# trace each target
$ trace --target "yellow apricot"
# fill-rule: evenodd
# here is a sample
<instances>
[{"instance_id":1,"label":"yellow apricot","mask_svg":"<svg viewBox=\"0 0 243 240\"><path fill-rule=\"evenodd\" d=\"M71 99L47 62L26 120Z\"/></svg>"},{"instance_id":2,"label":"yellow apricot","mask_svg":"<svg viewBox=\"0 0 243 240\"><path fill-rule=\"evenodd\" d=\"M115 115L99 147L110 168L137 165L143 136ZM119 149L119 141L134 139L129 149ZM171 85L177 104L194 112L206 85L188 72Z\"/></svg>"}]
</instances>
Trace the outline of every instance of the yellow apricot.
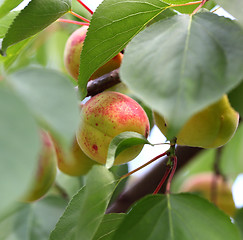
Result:
<instances>
[{"instance_id":1,"label":"yellow apricot","mask_svg":"<svg viewBox=\"0 0 243 240\"><path fill-rule=\"evenodd\" d=\"M228 99L227 95L224 95L220 100L214 103L191 117L182 128L177 135L177 144L197 147L208 148L216 148L222 146L230 140L234 134L237 128L239 119L239 115L231 106ZM167 131L169 124L162 116L155 112L154 111L154 116L156 124L163 134L166 136Z\"/></svg>"},{"instance_id":2,"label":"yellow apricot","mask_svg":"<svg viewBox=\"0 0 243 240\"><path fill-rule=\"evenodd\" d=\"M71 176L77 176L84 175L91 169L93 165L97 164L97 162L96 162L91 159L82 151L77 142L76 138L75 138L72 145L70 153L66 153L66 154L62 151L60 147L58 147L56 143L55 145L57 156L57 160L58 167L62 172Z\"/></svg>"},{"instance_id":3,"label":"yellow apricot","mask_svg":"<svg viewBox=\"0 0 243 240\"><path fill-rule=\"evenodd\" d=\"M229 184L220 176L216 176L212 173L210 172L206 172L208 173L202 173L194 175L188 178L182 185L180 191L183 192L193 192L198 194L202 197L210 201L214 200L213 201L218 208L219 208L229 215L232 216L234 215L236 209L232 194L231 188Z\"/></svg>"}]
</instances>

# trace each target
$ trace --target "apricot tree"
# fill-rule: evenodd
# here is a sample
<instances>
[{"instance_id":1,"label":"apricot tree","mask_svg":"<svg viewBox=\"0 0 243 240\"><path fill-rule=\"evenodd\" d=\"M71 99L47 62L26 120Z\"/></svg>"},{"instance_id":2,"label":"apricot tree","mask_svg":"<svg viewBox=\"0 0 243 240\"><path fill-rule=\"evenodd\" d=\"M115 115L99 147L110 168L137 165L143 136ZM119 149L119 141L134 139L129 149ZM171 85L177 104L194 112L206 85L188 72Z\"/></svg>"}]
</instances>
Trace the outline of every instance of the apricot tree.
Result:
<instances>
[{"instance_id":1,"label":"apricot tree","mask_svg":"<svg viewBox=\"0 0 243 240\"><path fill-rule=\"evenodd\" d=\"M235 0L204 0L200 1L186 0L103 0L95 11L81 0L31 0L21 11L14 8L24 1L2 0L0 4L0 36L1 40L0 97L0 239L48 239L52 240L73 239L95 240L102 239L127 240L140 239L144 240L169 239L178 240L203 239L216 240L241 239L243 230L243 211L232 205L232 185L239 174L243 172L242 150L243 138L242 116L243 68L243 35L242 2ZM154 157L146 154L147 162L132 171L128 171L128 162L135 158L145 144L150 146L152 154L155 144L168 146L165 151ZM156 123L166 137L166 141L154 142L147 139L150 130ZM157 165L144 177L133 182L132 174L157 160ZM216 14L223 7L235 20ZM222 211L217 203L231 204L231 211ZM193 177L210 175L203 184ZM30 197L30 186L38 186ZM227 193L221 191L221 186L227 186ZM207 183L207 194L197 194L203 192ZM40 132L46 133L46 137L42 138Z\"/></svg>"}]
</instances>

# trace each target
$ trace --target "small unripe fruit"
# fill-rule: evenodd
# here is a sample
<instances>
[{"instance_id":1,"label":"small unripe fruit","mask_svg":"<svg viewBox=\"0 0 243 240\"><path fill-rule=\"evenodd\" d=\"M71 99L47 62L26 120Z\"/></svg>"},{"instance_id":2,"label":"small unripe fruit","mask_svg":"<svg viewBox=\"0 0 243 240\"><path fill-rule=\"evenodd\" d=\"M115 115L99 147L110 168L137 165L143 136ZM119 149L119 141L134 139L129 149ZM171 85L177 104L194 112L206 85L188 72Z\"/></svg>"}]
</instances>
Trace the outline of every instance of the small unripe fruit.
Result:
<instances>
[{"instance_id":1,"label":"small unripe fruit","mask_svg":"<svg viewBox=\"0 0 243 240\"><path fill-rule=\"evenodd\" d=\"M78 80L79 73L80 57L86 35L88 28L88 26L82 26L82 27L73 32L67 41L64 52L64 63L67 70L74 79ZM120 67L122 61L123 55L122 53L118 53L118 54L94 72L90 78L90 80L95 79L116 69Z\"/></svg>"},{"instance_id":2,"label":"small unripe fruit","mask_svg":"<svg viewBox=\"0 0 243 240\"><path fill-rule=\"evenodd\" d=\"M239 119L239 115L231 106L228 99L227 95L224 95L220 100L214 103L198 113L191 117L182 128L176 137L177 137L177 144L191 146L195 147L210 148L216 148L222 146L230 140L234 134L237 128ZM165 120L162 116L155 112L154 111L154 116L156 124L164 135L166 136L168 127L171 124Z\"/></svg>"},{"instance_id":3,"label":"small unripe fruit","mask_svg":"<svg viewBox=\"0 0 243 240\"><path fill-rule=\"evenodd\" d=\"M109 145L112 139L119 134L126 131L133 131L141 134L147 137L149 133L149 120L143 108L133 99L121 93L106 91L108 92L103 92L91 98L83 107L81 113L81 119L79 128L77 132L77 141L83 151L92 159L102 164L105 164L107 156ZM120 153L115 160L115 165L125 163L135 158L140 152L143 146L139 145L128 148Z\"/></svg>"},{"instance_id":4,"label":"small unripe fruit","mask_svg":"<svg viewBox=\"0 0 243 240\"><path fill-rule=\"evenodd\" d=\"M32 183L28 191L22 199L22 201L29 202L31 202L39 199L45 195L54 183L56 176L56 170L57 166L56 161L56 157L54 145L50 137L47 132L42 131L41 133L42 141L43 145L40 157L39 158L38 166Z\"/></svg>"},{"instance_id":5,"label":"small unripe fruit","mask_svg":"<svg viewBox=\"0 0 243 240\"><path fill-rule=\"evenodd\" d=\"M232 216L234 215L236 208L233 199L231 188L228 183L224 181L224 179L220 176L216 176L212 173L208 172L210 173L203 173L195 175L192 176L187 179L182 186L180 191L185 192L193 192L198 194L202 197L205 198L210 201L214 200L214 203L222 210L229 215Z\"/></svg>"},{"instance_id":6,"label":"small unripe fruit","mask_svg":"<svg viewBox=\"0 0 243 240\"><path fill-rule=\"evenodd\" d=\"M75 138L72 145L70 153L66 153L66 154L55 144L56 151L57 155L57 159L58 167L62 172L71 176L77 176L84 175L91 169L93 165L97 164L97 162L96 162L91 159L82 151L77 142L76 138Z\"/></svg>"}]
</instances>

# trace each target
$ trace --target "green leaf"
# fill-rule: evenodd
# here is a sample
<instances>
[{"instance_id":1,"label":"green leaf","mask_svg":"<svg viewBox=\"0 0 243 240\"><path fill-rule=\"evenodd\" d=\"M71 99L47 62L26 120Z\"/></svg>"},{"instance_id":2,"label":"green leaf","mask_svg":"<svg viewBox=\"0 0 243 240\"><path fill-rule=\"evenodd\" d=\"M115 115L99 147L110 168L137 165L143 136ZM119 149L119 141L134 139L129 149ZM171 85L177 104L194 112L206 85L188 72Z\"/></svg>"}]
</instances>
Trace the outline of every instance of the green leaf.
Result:
<instances>
[{"instance_id":1,"label":"green leaf","mask_svg":"<svg viewBox=\"0 0 243 240\"><path fill-rule=\"evenodd\" d=\"M112 240L114 233L125 216L125 214L121 213L111 213L113 214L108 214L104 215L104 217L93 239L91 240Z\"/></svg>"},{"instance_id":2,"label":"green leaf","mask_svg":"<svg viewBox=\"0 0 243 240\"><path fill-rule=\"evenodd\" d=\"M243 124L241 123L238 128L234 136L228 144L222 149L220 167L222 173L233 180L235 180L238 175L243 172L243 163L242 159L243 153L243 147L242 149L243 143Z\"/></svg>"},{"instance_id":3,"label":"green leaf","mask_svg":"<svg viewBox=\"0 0 243 240\"><path fill-rule=\"evenodd\" d=\"M242 208L237 211L235 216L234 219L241 232L242 240L243 238L243 208Z\"/></svg>"},{"instance_id":4,"label":"green leaf","mask_svg":"<svg viewBox=\"0 0 243 240\"><path fill-rule=\"evenodd\" d=\"M79 191L78 194L73 197L63 215L60 219L50 237L50 240L57 240L84 239L91 240L94 236L99 226L102 221L106 209L111 196L114 189L114 179L112 175L105 167L101 166L94 166L87 176L86 186Z\"/></svg>"},{"instance_id":5,"label":"green leaf","mask_svg":"<svg viewBox=\"0 0 243 240\"><path fill-rule=\"evenodd\" d=\"M81 184L83 178L82 176L78 177L68 176L70 175L65 174L60 171L57 175L55 183L67 194L70 199L76 194L81 187L81 185L83 186L84 184Z\"/></svg>"},{"instance_id":6,"label":"green leaf","mask_svg":"<svg viewBox=\"0 0 243 240\"><path fill-rule=\"evenodd\" d=\"M69 203L64 213L59 220L54 230L52 231L49 239L52 240L57 240L55 239L63 240L67 240L74 239L75 234L77 226L77 222L79 218L80 213L80 209L83 203L84 196L85 192L85 188L81 188L76 195L75 194Z\"/></svg>"},{"instance_id":7,"label":"green leaf","mask_svg":"<svg viewBox=\"0 0 243 240\"><path fill-rule=\"evenodd\" d=\"M235 110L239 112L240 116L243 117L243 106L242 102L243 88L243 80L241 83L228 94L229 99L232 106Z\"/></svg>"},{"instance_id":8,"label":"green leaf","mask_svg":"<svg viewBox=\"0 0 243 240\"><path fill-rule=\"evenodd\" d=\"M2 43L1 54L5 54L7 48L12 45L32 36L39 32L48 26L70 10L71 8L71 0L32 0L19 14L15 19L13 23L10 27Z\"/></svg>"},{"instance_id":9,"label":"green leaf","mask_svg":"<svg viewBox=\"0 0 243 240\"><path fill-rule=\"evenodd\" d=\"M26 39L14 45L9 47L7 51L7 56L4 57L0 55L0 63L3 63L5 69L8 70L18 58L26 49L32 41L32 38L28 38L30 39Z\"/></svg>"},{"instance_id":10,"label":"green leaf","mask_svg":"<svg viewBox=\"0 0 243 240\"><path fill-rule=\"evenodd\" d=\"M16 11L14 12L12 12L7 15L4 17L0 19L0 38L3 38L12 22L17 15L19 13Z\"/></svg>"},{"instance_id":11,"label":"green leaf","mask_svg":"<svg viewBox=\"0 0 243 240\"><path fill-rule=\"evenodd\" d=\"M200 13L192 16L186 15L180 15L172 17L156 23L137 35L127 46L123 60L120 72L121 79L133 92L138 98L143 99L144 103L158 112L171 124L168 131L168 140L177 134L180 129L191 116L222 97L223 94L229 91L233 88L242 80L243 70L242 66L243 56L243 30L233 21L216 15L211 13Z\"/></svg>"},{"instance_id":12,"label":"green leaf","mask_svg":"<svg viewBox=\"0 0 243 240\"><path fill-rule=\"evenodd\" d=\"M124 132L114 137L110 143L107 155L106 166L108 168L112 167L116 157L124 150L135 145L145 144L149 144L152 145L144 136L138 133L134 132Z\"/></svg>"},{"instance_id":13,"label":"green leaf","mask_svg":"<svg viewBox=\"0 0 243 240\"><path fill-rule=\"evenodd\" d=\"M15 90L19 93L31 110L41 124L50 130L53 135L65 146L71 145L79 122L79 108L76 94L74 89L68 78L58 72L42 68L29 68L17 72L10 76L9 81Z\"/></svg>"},{"instance_id":14,"label":"green leaf","mask_svg":"<svg viewBox=\"0 0 243 240\"><path fill-rule=\"evenodd\" d=\"M215 149L211 149L209 150L204 150L197 155L192 159L182 168L178 171L173 179L172 183L172 187L173 191L177 192L180 191L180 188L184 181L189 177L196 174L204 172L213 172L214 169L213 169L216 156L216 151Z\"/></svg>"},{"instance_id":15,"label":"green leaf","mask_svg":"<svg viewBox=\"0 0 243 240\"><path fill-rule=\"evenodd\" d=\"M92 239L94 236L102 220L111 197L115 187L115 181L113 175L103 166L94 166L87 176L87 180L85 194L84 193L83 203L80 208L80 212L79 219L77 225L76 240L83 239Z\"/></svg>"},{"instance_id":16,"label":"green leaf","mask_svg":"<svg viewBox=\"0 0 243 240\"><path fill-rule=\"evenodd\" d=\"M126 164L116 165L111 167L109 170L113 173L115 180L119 181L119 180L121 177L129 172L128 166L127 162ZM118 185L116 185L115 191L113 193L111 199L109 203L109 207L116 199L117 201L118 196L119 196L126 186L127 182L129 179L129 177L128 177L120 181Z\"/></svg>"},{"instance_id":17,"label":"green leaf","mask_svg":"<svg viewBox=\"0 0 243 240\"><path fill-rule=\"evenodd\" d=\"M185 13L189 14L193 12L199 5L200 4L193 4L191 5L181 6L177 7L173 7L173 9L175 9L177 11L181 13ZM165 0L162 2L166 2L166 3L175 5L188 3L191 2L195 2L198 0Z\"/></svg>"},{"instance_id":18,"label":"green leaf","mask_svg":"<svg viewBox=\"0 0 243 240\"><path fill-rule=\"evenodd\" d=\"M190 239L205 240L227 240L229 239L240 240L240 236L237 227L233 224L228 216L207 201L195 195L189 194L182 194L170 195L154 195L146 197L139 201L126 216L115 233L113 239L116 240L132 240L136 239L145 240L159 240L163 239L168 240L186 240Z\"/></svg>"},{"instance_id":19,"label":"green leaf","mask_svg":"<svg viewBox=\"0 0 243 240\"><path fill-rule=\"evenodd\" d=\"M242 13L243 3L241 0L230 0L232 1L224 0L215 0L215 2L219 4L222 7L229 13L239 21L242 26L243 23L243 17Z\"/></svg>"},{"instance_id":20,"label":"green leaf","mask_svg":"<svg viewBox=\"0 0 243 240\"><path fill-rule=\"evenodd\" d=\"M48 197L41 200L32 204L24 204L20 205L0 219L0 239L9 240L39 240L48 239L50 232L54 228L57 221L60 216L64 210L67 202L60 198L52 196L53 197Z\"/></svg>"},{"instance_id":21,"label":"green leaf","mask_svg":"<svg viewBox=\"0 0 243 240\"><path fill-rule=\"evenodd\" d=\"M93 72L121 51L134 36L145 27L148 22L165 10L168 5L159 0L149 0L151 1L143 0L134 1L114 0L104 0L97 8L92 17L90 26L85 41L81 56L80 66L79 87L82 99L87 95L86 86L87 82Z\"/></svg>"},{"instance_id":22,"label":"green leaf","mask_svg":"<svg viewBox=\"0 0 243 240\"><path fill-rule=\"evenodd\" d=\"M0 85L0 139L0 177L1 175L0 188L1 195L0 202L0 213L1 213L14 202L20 199L26 191L31 183L38 160L39 154L41 147L38 127L32 116L26 106L19 97L18 97L1 84Z\"/></svg>"},{"instance_id":23,"label":"green leaf","mask_svg":"<svg viewBox=\"0 0 243 240\"><path fill-rule=\"evenodd\" d=\"M3 0L3 2L0 7L0 18L4 17L6 15L13 9L19 5L23 0L14 0L16 1L10 0Z\"/></svg>"}]
</instances>

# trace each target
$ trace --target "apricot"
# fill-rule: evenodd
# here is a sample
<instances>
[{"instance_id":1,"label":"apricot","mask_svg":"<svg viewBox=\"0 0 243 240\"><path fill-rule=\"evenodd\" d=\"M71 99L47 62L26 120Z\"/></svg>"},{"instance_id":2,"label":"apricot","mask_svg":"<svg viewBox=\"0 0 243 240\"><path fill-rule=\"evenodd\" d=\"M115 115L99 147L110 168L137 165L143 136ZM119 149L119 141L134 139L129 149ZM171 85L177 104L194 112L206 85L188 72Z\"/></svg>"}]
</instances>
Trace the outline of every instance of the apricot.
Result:
<instances>
[{"instance_id":1,"label":"apricot","mask_svg":"<svg viewBox=\"0 0 243 240\"><path fill-rule=\"evenodd\" d=\"M210 148L216 148L221 146L227 143L231 139L235 132L237 128L239 120L239 115L231 106L228 99L227 95L224 95L220 100L214 103L191 117L182 128L176 137L177 137L177 144L191 146L195 147ZM170 123L163 117L154 111L154 116L156 124L162 133L166 136L167 130Z\"/></svg>"},{"instance_id":2,"label":"apricot","mask_svg":"<svg viewBox=\"0 0 243 240\"><path fill-rule=\"evenodd\" d=\"M69 155L67 152L66 155L56 143L55 145L57 156L57 164L60 171L71 176L77 176L84 175L91 169L93 165L97 164L97 162L96 162L91 159L82 151L77 142L76 138L74 139Z\"/></svg>"},{"instance_id":3,"label":"apricot","mask_svg":"<svg viewBox=\"0 0 243 240\"><path fill-rule=\"evenodd\" d=\"M39 199L45 195L54 183L56 176L56 172L57 166L56 161L56 157L54 145L48 133L44 131L41 131L42 144L43 144L38 163L37 171L33 177L33 180L27 192L23 198L22 197L22 201L27 202L31 202Z\"/></svg>"},{"instance_id":4,"label":"apricot","mask_svg":"<svg viewBox=\"0 0 243 240\"><path fill-rule=\"evenodd\" d=\"M74 79L78 80L79 73L80 57L86 35L88 28L88 26L82 26L82 27L73 32L66 42L66 44L64 52L64 63L66 68L69 73ZM123 55L122 53L118 53L118 54L98 69L94 72L90 78L90 80L95 79L116 69L120 67L122 61Z\"/></svg>"},{"instance_id":5,"label":"apricot","mask_svg":"<svg viewBox=\"0 0 243 240\"><path fill-rule=\"evenodd\" d=\"M210 201L214 200L215 205L229 215L232 216L234 215L236 209L232 194L231 188L229 184L220 176L216 176L212 173L208 172L206 173L202 173L194 175L190 177L185 181L181 187L180 191L185 192L193 192L198 194L202 197ZM211 199L214 198L216 199Z\"/></svg>"},{"instance_id":6,"label":"apricot","mask_svg":"<svg viewBox=\"0 0 243 240\"><path fill-rule=\"evenodd\" d=\"M82 109L81 114L80 125L76 134L78 143L81 148L84 152L87 155L92 159L102 164L105 164L107 156L109 145L112 139L119 134L126 131L133 131L142 134L147 138L149 131L149 120L143 108L133 99L121 93L109 91L105 91L95 96L85 103ZM116 165L128 162L136 157L142 149L143 145L135 145L121 152L116 158L114 164Z\"/></svg>"}]
</instances>

